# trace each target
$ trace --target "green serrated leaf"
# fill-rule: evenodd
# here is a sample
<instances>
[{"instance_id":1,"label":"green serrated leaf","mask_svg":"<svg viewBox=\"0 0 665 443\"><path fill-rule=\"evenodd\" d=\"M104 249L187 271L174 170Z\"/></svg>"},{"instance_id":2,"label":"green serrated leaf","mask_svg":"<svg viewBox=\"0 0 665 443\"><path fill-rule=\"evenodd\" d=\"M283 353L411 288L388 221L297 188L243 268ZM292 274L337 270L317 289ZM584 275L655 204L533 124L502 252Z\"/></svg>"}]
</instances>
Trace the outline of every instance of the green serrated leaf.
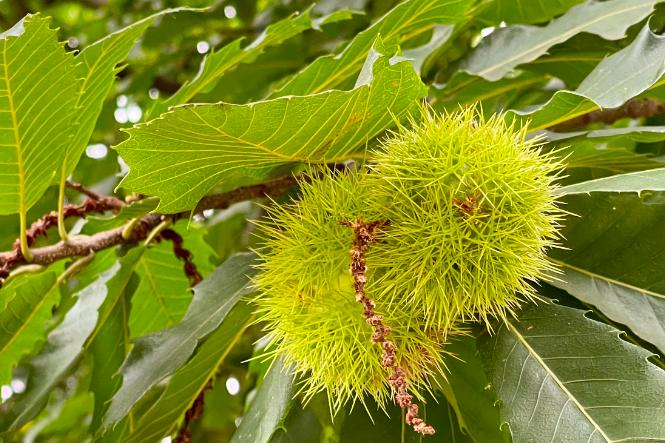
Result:
<instances>
[{"instance_id":1,"label":"green serrated leaf","mask_svg":"<svg viewBox=\"0 0 665 443\"><path fill-rule=\"evenodd\" d=\"M653 344L665 354L665 286L662 281L661 269L665 264L665 257L661 253L665 245L665 238L659 234L665 214L665 193L639 196L635 194L594 193L590 196L572 196L565 199L566 209L578 215L568 217L563 232L565 249L551 252L552 260L561 268L562 274L551 276L550 284L566 291L583 302L593 305L605 316L613 321L628 326L638 337Z\"/></svg>"},{"instance_id":2,"label":"green serrated leaf","mask_svg":"<svg viewBox=\"0 0 665 443\"><path fill-rule=\"evenodd\" d=\"M75 132L73 137L68 144L64 161L59 177L62 183L72 173L80 157L87 145L106 98L112 88L117 70L116 66L124 60L146 29L152 25L156 19L165 15L185 10L192 11L188 8L177 8L164 10L138 21L107 36L83 49L76 57L77 64L76 69L77 77L83 78L77 98L76 105L78 109Z\"/></svg>"},{"instance_id":3,"label":"green serrated leaf","mask_svg":"<svg viewBox=\"0 0 665 443\"><path fill-rule=\"evenodd\" d=\"M365 148L366 142L392 125L397 118L417 108L419 99L426 95L426 89L409 63L401 60L394 60L372 53L358 86L350 91L333 91L304 97L287 97L245 105L219 104L181 106L153 121L128 130L130 138L115 147L131 168L120 186L139 192L160 197L159 212L173 213L193 208L203 196L221 182L221 191L260 182L273 175L276 168L301 163L320 163L340 161ZM372 82L362 83L365 78Z\"/></svg>"},{"instance_id":4,"label":"green serrated leaf","mask_svg":"<svg viewBox=\"0 0 665 443\"><path fill-rule=\"evenodd\" d=\"M156 103L149 113L149 117L155 117L166 111L171 107L189 102L199 94L207 92L222 80L223 75L241 64L251 63L269 47L276 46L293 37L309 29L319 29L320 25L332 21L347 19L352 15L350 11L337 11L330 17L315 19L311 16L312 9L310 8L301 14L296 13L267 27L263 33L253 42L245 47L241 46L243 38L235 40L219 50L206 55L195 78L181 86L177 92L167 99Z\"/></svg>"},{"instance_id":5,"label":"green serrated leaf","mask_svg":"<svg viewBox=\"0 0 665 443\"><path fill-rule=\"evenodd\" d=\"M511 319L498 326L495 336L486 336L481 342L481 354L486 363L490 377L502 402L501 411L502 419L509 424L514 442L538 441L585 442L656 441L665 439L665 430L662 419L665 415L665 372L648 361L649 352L623 341L618 330L585 317L583 311L547 303L541 303L537 306L529 305L519 313L519 320Z\"/></svg>"},{"instance_id":6,"label":"green serrated leaf","mask_svg":"<svg viewBox=\"0 0 665 443\"><path fill-rule=\"evenodd\" d=\"M136 267L139 283L132 297L132 305L129 325L132 338L146 335L173 326L179 322L187 310L192 298L189 282L183 270L183 262L174 255L172 242L164 241L148 249L139 260ZM188 230L180 225L178 231L183 236L183 246L192 253L194 262L199 272L205 276L213 270L209 259L216 254L203 238L205 232L201 229L192 227Z\"/></svg>"},{"instance_id":7,"label":"green serrated leaf","mask_svg":"<svg viewBox=\"0 0 665 443\"><path fill-rule=\"evenodd\" d=\"M88 344L105 322L111 306L115 305L130 278L132 270L142 253L142 248L136 248L100 275L97 280L76 294L77 299L74 305L67 313L62 323L50 332L43 350L30 363L31 375L28 381L29 388L13 409L18 412L11 422L9 429L15 431L37 414L47 399L50 392L61 379L66 375L78 358L86 349Z\"/></svg>"},{"instance_id":8,"label":"green serrated leaf","mask_svg":"<svg viewBox=\"0 0 665 443\"><path fill-rule=\"evenodd\" d=\"M558 124L600 108L612 108L620 105L650 88L662 83L661 78L665 72L665 37L652 33L647 24L630 45L606 58L589 74L575 91L557 91L547 103L524 111L510 111L513 115L523 121L530 120L530 130L534 131ZM618 3L616 0L604 3ZM641 69L634 69L637 65Z\"/></svg>"},{"instance_id":9,"label":"green serrated leaf","mask_svg":"<svg viewBox=\"0 0 665 443\"><path fill-rule=\"evenodd\" d=\"M529 62L546 53L549 48L583 32L596 34L608 40L615 40L623 38L628 27L646 18L653 10L656 0L612 0L600 2L595 0L589 0L583 4L571 8L566 14L543 27L523 26L510 26L498 29L475 49L463 64L461 69L491 81L499 80L518 65Z\"/></svg>"},{"instance_id":10,"label":"green serrated leaf","mask_svg":"<svg viewBox=\"0 0 665 443\"><path fill-rule=\"evenodd\" d=\"M652 143L665 140L665 126L630 126L623 128L612 128L584 131L578 131L565 133L557 132L543 131L543 135L547 141L554 142L559 142L563 141L567 144L569 139L582 138L588 139L598 143L609 140L628 140L643 143Z\"/></svg>"},{"instance_id":11,"label":"green serrated leaf","mask_svg":"<svg viewBox=\"0 0 665 443\"><path fill-rule=\"evenodd\" d=\"M463 72L458 72L452 77L451 81L441 87L433 86L430 95L434 96L433 105L437 108L444 108L454 111L461 105L471 105L477 102L481 102L485 111L491 111L495 108L501 109L505 105L507 97L523 94L527 90L543 86L547 83L548 78L542 75L525 72L520 75L504 78L495 82L490 82L479 77L472 76ZM496 106L498 102L502 106Z\"/></svg>"},{"instance_id":12,"label":"green serrated leaf","mask_svg":"<svg viewBox=\"0 0 665 443\"><path fill-rule=\"evenodd\" d=\"M235 343L253 320L251 306L245 303L238 303L228 314L219 326L203 344L189 362L172 374L162 394L153 403L147 411L135 420L134 432L126 435L123 441L127 443L139 443L158 440L163 437L173 434L177 429L180 419L209 381L213 377ZM278 407L274 398L271 407Z\"/></svg>"},{"instance_id":13,"label":"green serrated leaf","mask_svg":"<svg viewBox=\"0 0 665 443\"><path fill-rule=\"evenodd\" d=\"M365 58L379 37L388 51L393 53L402 44L416 37L428 33L436 24L454 24L462 21L465 17L465 12L473 1L467 0L409 0L399 4L366 30L360 33L338 55L326 55L319 58L295 75L281 88L274 93L272 97L313 94L332 89L347 89L352 87L356 77L362 68Z\"/></svg>"},{"instance_id":14,"label":"green serrated leaf","mask_svg":"<svg viewBox=\"0 0 665 443\"><path fill-rule=\"evenodd\" d=\"M408 49L403 52L404 57L410 60L416 71L422 76L423 74L423 66L430 55L436 50L446 43L453 35L455 27L454 25L433 25L432 34L428 42L419 47Z\"/></svg>"},{"instance_id":15,"label":"green serrated leaf","mask_svg":"<svg viewBox=\"0 0 665 443\"><path fill-rule=\"evenodd\" d=\"M250 407L243 417L241 422L231 441L233 443L241 443L249 441L256 443L267 443L278 428L279 424L284 420L291 405L294 394L294 376L291 369L285 366L282 360L278 358L274 361L263 382L258 389Z\"/></svg>"},{"instance_id":16,"label":"green serrated leaf","mask_svg":"<svg viewBox=\"0 0 665 443\"><path fill-rule=\"evenodd\" d=\"M57 39L57 31L48 27L49 19L36 15L28 15L11 29L1 34L2 56L0 63L0 163L2 170L0 177L0 214L19 213L23 218L29 208L36 203L48 187L62 162L74 131L77 112L76 99L81 83L77 78L73 55L67 53Z\"/></svg>"},{"instance_id":17,"label":"green serrated leaf","mask_svg":"<svg viewBox=\"0 0 665 443\"><path fill-rule=\"evenodd\" d=\"M633 286L557 260L553 260L563 272L559 275L554 275L548 283L569 293L580 300L595 306L610 319L629 326L636 335L658 347L661 351L665 352L665 295L646 289Z\"/></svg>"},{"instance_id":18,"label":"green serrated leaf","mask_svg":"<svg viewBox=\"0 0 665 443\"><path fill-rule=\"evenodd\" d=\"M574 142L562 148L557 146L557 152L561 157L566 159L566 172L567 176L562 178L561 184L573 184L621 173L625 173L658 168L662 168L664 164L657 159L648 155L637 153L622 147L607 146L607 143L595 143L593 138Z\"/></svg>"},{"instance_id":19,"label":"green serrated leaf","mask_svg":"<svg viewBox=\"0 0 665 443\"><path fill-rule=\"evenodd\" d=\"M236 254L229 259L210 276L202 281L194 290L195 295L187 313L181 322L173 327L136 340L132 349L124 363L121 371L123 380L121 386L112 399L102 426L107 429L117 423L125 417L132 407L149 389L172 373L186 362L192 354L200 340L216 329L241 298L250 292L249 280L254 271L252 267L256 257L252 254Z\"/></svg>"},{"instance_id":20,"label":"green serrated leaf","mask_svg":"<svg viewBox=\"0 0 665 443\"><path fill-rule=\"evenodd\" d=\"M639 193L643 191L665 191L665 168L660 168L648 170L616 175L583 182L561 187L555 192L560 196L579 194L587 194L593 192L635 192Z\"/></svg>"},{"instance_id":21,"label":"green serrated leaf","mask_svg":"<svg viewBox=\"0 0 665 443\"><path fill-rule=\"evenodd\" d=\"M8 384L12 376L12 370L24 355L30 353L38 342L44 340L47 331L45 326L52 316L52 308L61 300L57 278L53 272L45 272L39 274L22 276L10 281L1 291L8 301L5 308L0 313L0 384Z\"/></svg>"},{"instance_id":22,"label":"green serrated leaf","mask_svg":"<svg viewBox=\"0 0 665 443\"><path fill-rule=\"evenodd\" d=\"M512 24L529 24L544 23L565 12L572 7L580 3L585 0L492 0L479 16L480 19L486 21L497 24L502 21Z\"/></svg>"}]
</instances>

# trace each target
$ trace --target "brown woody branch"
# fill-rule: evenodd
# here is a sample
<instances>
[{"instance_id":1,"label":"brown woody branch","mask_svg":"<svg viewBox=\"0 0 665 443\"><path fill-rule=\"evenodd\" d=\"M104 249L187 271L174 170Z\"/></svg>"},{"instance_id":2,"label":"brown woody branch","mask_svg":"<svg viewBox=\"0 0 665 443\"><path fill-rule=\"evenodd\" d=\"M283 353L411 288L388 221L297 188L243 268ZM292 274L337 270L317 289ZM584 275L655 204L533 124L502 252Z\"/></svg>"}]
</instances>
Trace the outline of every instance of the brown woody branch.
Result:
<instances>
[{"instance_id":1,"label":"brown woody branch","mask_svg":"<svg viewBox=\"0 0 665 443\"><path fill-rule=\"evenodd\" d=\"M152 230L163 221L167 219L176 220L188 217L192 214L188 211L175 214L166 215L154 214L147 214L138 221L127 238L123 237L124 226L107 231L100 232L90 236L77 236L55 244L30 250L33 256L32 264L48 265L62 259L87 255L92 251L96 252L107 248L123 244L132 244L145 239ZM241 187L231 191L215 195L204 197L194 210L195 214L207 209L224 209L237 202L265 197L278 197L297 184L299 180L309 180L305 175L296 176L288 175L257 185ZM10 271L27 262L18 248L14 247L11 251L0 253L0 284ZM82 216L80 212L85 213L85 205L99 205L99 201L105 201L109 210L118 209L122 202L114 197L99 197L103 200L96 200L89 199L81 205L76 206L68 205L78 209L68 215ZM53 225L51 213L35 223L41 223L39 230L41 232ZM48 218L47 222L43 223L44 218Z\"/></svg>"},{"instance_id":2,"label":"brown woody branch","mask_svg":"<svg viewBox=\"0 0 665 443\"><path fill-rule=\"evenodd\" d=\"M561 132L573 131L594 123L601 123L610 124L623 118L646 118L665 113L665 103L655 99L644 98L630 100L620 107L612 109L597 110L583 115L551 127L549 129L554 131Z\"/></svg>"},{"instance_id":3,"label":"brown woody branch","mask_svg":"<svg viewBox=\"0 0 665 443\"><path fill-rule=\"evenodd\" d=\"M113 197L105 197L98 194L85 187L78 183L67 180L66 183L66 187L70 189L74 190L84 195L93 200L100 200L104 198L109 199L113 199L117 200L122 205L122 201Z\"/></svg>"}]
</instances>

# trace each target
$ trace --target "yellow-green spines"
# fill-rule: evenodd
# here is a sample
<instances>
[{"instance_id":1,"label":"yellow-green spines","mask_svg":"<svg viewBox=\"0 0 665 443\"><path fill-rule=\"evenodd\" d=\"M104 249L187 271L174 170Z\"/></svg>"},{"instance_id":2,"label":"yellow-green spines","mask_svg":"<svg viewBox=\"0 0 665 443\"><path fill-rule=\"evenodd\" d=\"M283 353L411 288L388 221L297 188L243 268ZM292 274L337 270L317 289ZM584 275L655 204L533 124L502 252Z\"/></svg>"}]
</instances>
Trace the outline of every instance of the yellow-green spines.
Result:
<instances>
[{"instance_id":1,"label":"yellow-green spines","mask_svg":"<svg viewBox=\"0 0 665 443\"><path fill-rule=\"evenodd\" d=\"M362 401L367 394L383 405L390 399L389 373L381 364L381 347L372 343L372 328L366 323L361 305L356 301L349 266L353 231L339 222L378 216L368 206L370 190L367 185L365 172L353 172L326 175L323 179L302 184L302 199L295 203L270 209L271 222L261 225L271 235L261 253L263 260L261 271L255 281L260 293L256 301L261 319L269 328L273 351L294 365L297 371L305 375L304 390L307 396L326 390L335 410L348 401ZM414 386L424 385L429 374L441 373L444 334L423 327L420 320L402 311L399 306L387 304L376 298L377 312L384 316L384 321L392 330L390 337L396 343L398 360ZM367 278L374 278L371 266Z\"/></svg>"},{"instance_id":2,"label":"yellow-green spines","mask_svg":"<svg viewBox=\"0 0 665 443\"><path fill-rule=\"evenodd\" d=\"M383 148L376 156L369 179L375 205L380 205L391 226L375 249L376 265L385 270L367 286L381 298L426 319L427 323L442 327L461 319L503 317L517 306L521 298L534 298L535 291L532 285L551 266L545 256L546 250L554 245L562 212L555 206L554 187L561 164L553 155L541 153L537 141L526 140L526 128L517 129L506 124L501 115L485 119L474 108L455 114L435 115L425 109L421 123L401 128L383 143Z\"/></svg>"}]
</instances>

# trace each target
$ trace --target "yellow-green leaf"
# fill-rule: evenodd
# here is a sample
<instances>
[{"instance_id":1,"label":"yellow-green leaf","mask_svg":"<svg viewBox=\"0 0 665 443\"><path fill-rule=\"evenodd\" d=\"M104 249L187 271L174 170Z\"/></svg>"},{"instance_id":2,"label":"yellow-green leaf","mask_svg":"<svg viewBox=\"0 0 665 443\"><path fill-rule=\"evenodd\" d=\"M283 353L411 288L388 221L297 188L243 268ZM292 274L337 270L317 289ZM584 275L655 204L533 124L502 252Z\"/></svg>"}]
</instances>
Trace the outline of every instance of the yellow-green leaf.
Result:
<instances>
[{"instance_id":1,"label":"yellow-green leaf","mask_svg":"<svg viewBox=\"0 0 665 443\"><path fill-rule=\"evenodd\" d=\"M1 52L0 71L0 214L20 213L24 217L27 211L45 192L63 161L67 147L73 135L77 111L76 104L80 83L77 78L73 54L67 54L62 44L58 42L56 30L49 28L49 19L36 15L28 15L11 29L0 35Z\"/></svg>"}]
</instances>

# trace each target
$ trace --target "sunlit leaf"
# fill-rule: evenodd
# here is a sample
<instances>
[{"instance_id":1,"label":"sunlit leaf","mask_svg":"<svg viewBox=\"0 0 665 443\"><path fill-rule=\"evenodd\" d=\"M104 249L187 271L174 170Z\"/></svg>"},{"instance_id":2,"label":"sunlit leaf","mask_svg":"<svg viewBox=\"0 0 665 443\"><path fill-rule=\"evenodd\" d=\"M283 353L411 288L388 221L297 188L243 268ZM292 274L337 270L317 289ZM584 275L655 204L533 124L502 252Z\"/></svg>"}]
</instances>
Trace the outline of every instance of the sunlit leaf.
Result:
<instances>
[{"instance_id":1,"label":"sunlit leaf","mask_svg":"<svg viewBox=\"0 0 665 443\"><path fill-rule=\"evenodd\" d=\"M245 105L219 104L181 106L153 121L128 130L130 138L116 147L130 167L130 172L120 185L131 190L160 197L159 211L168 213L191 209L216 184L221 183L221 190L257 183L271 176L277 167L302 163L324 163L344 160L365 148L367 141L394 124L394 119L416 108L419 99L425 96L426 89L408 61L394 60L372 53L357 87L350 91L333 91L304 97L287 97Z\"/></svg>"},{"instance_id":2,"label":"sunlit leaf","mask_svg":"<svg viewBox=\"0 0 665 443\"><path fill-rule=\"evenodd\" d=\"M0 163L2 170L0 177L0 214L20 213L23 217L28 209L35 204L46 190L63 161L68 144L72 136L77 113L76 102L81 83L77 78L73 56L65 52L62 44L58 42L56 30L49 28L49 19L36 15L28 15L11 29L1 34L2 56L0 63Z\"/></svg>"},{"instance_id":3,"label":"sunlit leaf","mask_svg":"<svg viewBox=\"0 0 665 443\"><path fill-rule=\"evenodd\" d=\"M472 2L468 0L408 0L395 7L369 28L358 34L338 55L326 55L319 58L295 75L272 96L300 95L316 93L332 89L347 89L351 87L362 67L366 57L378 37L382 39L387 51L394 51L399 46L413 38L428 32L437 24L454 24L462 21L466 10Z\"/></svg>"},{"instance_id":4,"label":"sunlit leaf","mask_svg":"<svg viewBox=\"0 0 665 443\"><path fill-rule=\"evenodd\" d=\"M67 149L63 165L59 173L60 180L64 180L71 175L81 155L87 146L105 100L113 86L118 64L122 62L145 30L154 23L156 19L167 14L190 9L181 8L163 10L117 31L86 47L76 57L76 73L78 77L83 79L77 98L76 105L78 109L75 133L67 145Z\"/></svg>"}]
</instances>

